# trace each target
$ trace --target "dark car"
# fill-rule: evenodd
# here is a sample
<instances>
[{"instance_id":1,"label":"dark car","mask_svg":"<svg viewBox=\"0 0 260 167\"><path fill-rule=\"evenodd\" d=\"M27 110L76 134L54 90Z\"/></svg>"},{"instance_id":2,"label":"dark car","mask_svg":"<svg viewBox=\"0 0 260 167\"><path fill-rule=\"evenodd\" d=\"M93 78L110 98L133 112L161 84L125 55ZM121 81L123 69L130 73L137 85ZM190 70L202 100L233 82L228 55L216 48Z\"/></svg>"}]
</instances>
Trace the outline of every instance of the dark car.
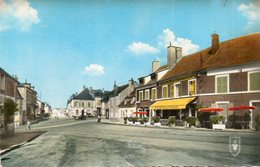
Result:
<instances>
[{"instance_id":1,"label":"dark car","mask_svg":"<svg viewBox=\"0 0 260 167\"><path fill-rule=\"evenodd\" d=\"M86 120L86 116L82 115L78 116L74 116L74 119L77 120Z\"/></svg>"}]
</instances>

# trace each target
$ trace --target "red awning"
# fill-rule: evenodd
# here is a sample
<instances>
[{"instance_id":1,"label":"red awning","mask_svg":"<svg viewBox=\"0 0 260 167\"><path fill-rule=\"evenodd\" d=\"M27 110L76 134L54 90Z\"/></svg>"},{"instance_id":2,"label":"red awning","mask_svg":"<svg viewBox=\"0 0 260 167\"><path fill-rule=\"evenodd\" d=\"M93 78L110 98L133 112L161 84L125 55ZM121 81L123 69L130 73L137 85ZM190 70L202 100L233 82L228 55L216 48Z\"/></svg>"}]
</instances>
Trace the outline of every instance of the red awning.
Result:
<instances>
[{"instance_id":1,"label":"red awning","mask_svg":"<svg viewBox=\"0 0 260 167\"><path fill-rule=\"evenodd\" d=\"M243 110L256 109L256 107L254 106L245 106L241 105L243 106L237 106L229 108L229 110L233 110L231 111L238 110Z\"/></svg>"},{"instance_id":2,"label":"red awning","mask_svg":"<svg viewBox=\"0 0 260 167\"><path fill-rule=\"evenodd\" d=\"M199 109L199 112L219 112L223 111L223 108L203 108Z\"/></svg>"},{"instance_id":3,"label":"red awning","mask_svg":"<svg viewBox=\"0 0 260 167\"><path fill-rule=\"evenodd\" d=\"M137 114L144 115L148 113L146 112L133 112L133 114Z\"/></svg>"}]
</instances>

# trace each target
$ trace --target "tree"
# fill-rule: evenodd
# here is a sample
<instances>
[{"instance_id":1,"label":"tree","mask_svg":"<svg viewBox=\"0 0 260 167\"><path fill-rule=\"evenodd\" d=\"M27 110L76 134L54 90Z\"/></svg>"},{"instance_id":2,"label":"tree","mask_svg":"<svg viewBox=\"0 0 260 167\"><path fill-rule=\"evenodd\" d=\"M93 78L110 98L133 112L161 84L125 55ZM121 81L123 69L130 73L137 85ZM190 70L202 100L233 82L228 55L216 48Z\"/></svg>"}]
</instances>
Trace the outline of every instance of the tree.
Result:
<instances>
[{"instance_id":1,"label":"tree","mask_svg":"<svg viewBox=\"0 0 260 167\"><path fill-rule=\"evenodd\" d=\"M5 129L6 134L9 134L8 123L11 122L11 117L12 119L16 111L18 111L18 104L16 103L11 99L7 98L4 103L4 106L2 111L1 114L3 117L3 121Z\"/></svg>"}]
</instances>

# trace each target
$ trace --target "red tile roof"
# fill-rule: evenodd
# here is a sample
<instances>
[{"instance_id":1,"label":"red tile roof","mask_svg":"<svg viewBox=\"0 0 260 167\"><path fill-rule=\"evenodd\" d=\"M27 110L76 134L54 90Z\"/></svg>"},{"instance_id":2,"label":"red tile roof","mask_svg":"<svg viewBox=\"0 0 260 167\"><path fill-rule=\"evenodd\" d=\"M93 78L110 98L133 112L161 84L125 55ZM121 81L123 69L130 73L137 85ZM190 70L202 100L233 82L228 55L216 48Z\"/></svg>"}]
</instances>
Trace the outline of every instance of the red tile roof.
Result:
<instances>
[{"instance_id":1,"label":"red tile roof","mask_svg":"<svg viewBox=\"0 0 260 167\"><path fill-rule=\"evenodd\" d=\"M214 54L210 54L211 48L208 48L190 55L182 58L172 69L167 72L161 80L165 80L174 77L182 75L187 74L201 70L210 69L229 67L234 66L260 61L260 33L257 33L249 35L240 37L226 41L220 43L218 51Z\"/></svg>"}]
</instances>

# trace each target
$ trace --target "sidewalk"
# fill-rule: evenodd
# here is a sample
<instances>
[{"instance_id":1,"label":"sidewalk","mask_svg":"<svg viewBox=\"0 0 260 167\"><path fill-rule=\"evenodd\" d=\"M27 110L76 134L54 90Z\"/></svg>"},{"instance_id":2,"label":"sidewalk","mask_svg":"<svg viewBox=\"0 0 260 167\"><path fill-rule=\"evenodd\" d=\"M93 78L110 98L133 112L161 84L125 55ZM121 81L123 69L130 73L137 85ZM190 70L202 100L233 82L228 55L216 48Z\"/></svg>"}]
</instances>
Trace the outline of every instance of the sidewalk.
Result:
<instances>
[{"instance_id":1,"label":"sidewalk","mask_svg":"<svg viewBox=\"0 0 260 167\"><path fill-rule=\"evenodd\" d=\"M158 127L154 126L135 125L130 125L124 124L124 122L123 121L119 121L107 119L103 119L102 118L101 123L108 124L118 125L127 126L139 127L152 128L159 128L166 129L183 130L199 131L203 131L220 132L240 132L253 133L257 132L255 130L243 129L229 129L219 130L215 130L206 128L202 128L190 127L192 128L179 126L175 127L163 126Z\"/></svg>"},{"instance_id":2,"label":"sidewalk","mask_svg":"<svg viewBox=\"0 0 260 167\"><path fill-rule=\"evenodd\" d=\"M10 151L19 147L27 142L31 141L42 134L46 132L44 131L34 131L30 132L24 132L16 133L11 136L6 136L1 138L0 145L0 155L2 155Z\"/></svg>"}]
</instances>

